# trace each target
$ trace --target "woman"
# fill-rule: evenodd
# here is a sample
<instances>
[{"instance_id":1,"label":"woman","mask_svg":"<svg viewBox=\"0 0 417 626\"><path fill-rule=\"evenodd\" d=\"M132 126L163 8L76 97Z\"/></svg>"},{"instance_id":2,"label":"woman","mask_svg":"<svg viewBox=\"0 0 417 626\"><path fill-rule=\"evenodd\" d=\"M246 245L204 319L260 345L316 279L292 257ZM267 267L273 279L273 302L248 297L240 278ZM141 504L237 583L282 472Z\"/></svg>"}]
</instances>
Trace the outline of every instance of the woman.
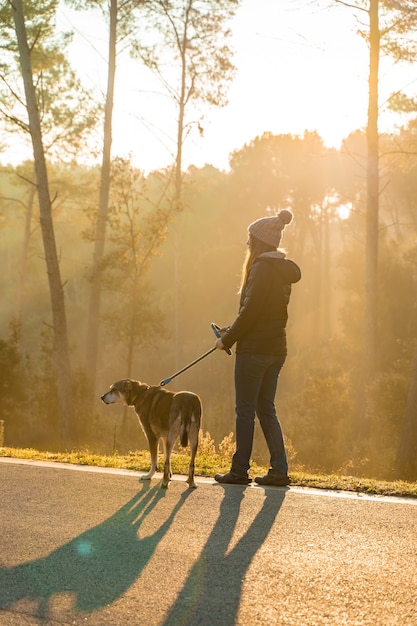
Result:
<instances>
[{"instance_id":1,"label":"woman","mask_svg":"<svg viewBox=\"0 0 417 626\"><path fill-rule=\"evenodd\" d=\"M283 486L290 484L286 454L281 427L275 411L275 396L279 374L287 355L286 335L287 309L292 285L301 279L300 267L285 257L283 250L278 250L283 229L292 221L293 215L289 210L283 209L275 216L258 219L249 226L248 252L243 268L239 314L231 327L221 329L221 337L215 344L218 349L230 348L236 342L235 383L236 407L236 447L230 471L225 474L215 474L215 480L220 483L233 484L248 484L252 480L248 477L253 441L256 412L270 452L270 468L266 476L254 478L258 484Z\"/></svg>"}]
</instances>

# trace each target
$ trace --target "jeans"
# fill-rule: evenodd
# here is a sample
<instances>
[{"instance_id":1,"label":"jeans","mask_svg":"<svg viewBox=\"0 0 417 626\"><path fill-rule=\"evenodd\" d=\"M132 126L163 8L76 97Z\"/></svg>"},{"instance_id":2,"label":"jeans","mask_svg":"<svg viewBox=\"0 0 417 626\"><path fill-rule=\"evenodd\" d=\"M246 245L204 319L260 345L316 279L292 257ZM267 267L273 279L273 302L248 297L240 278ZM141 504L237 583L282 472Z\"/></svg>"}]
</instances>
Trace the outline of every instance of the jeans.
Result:
<instances>
[{"instance_id":1,"label":"jeans","mask_svg":"<svg viewBox=\"0 0 417 626\"><path fill-rule=\"evenodd\" d=\"M257 414L270 454L270 473L282 476L288 474L288 467L281 426L277 417L275 409L275 396L279 374L285 361L285 357L247 353L237 353L235 364L236 420L236 450L233 456L231 471L240 475L247 474L250 466L255 424L255 413Z\"/></svg>"}]
</instances>

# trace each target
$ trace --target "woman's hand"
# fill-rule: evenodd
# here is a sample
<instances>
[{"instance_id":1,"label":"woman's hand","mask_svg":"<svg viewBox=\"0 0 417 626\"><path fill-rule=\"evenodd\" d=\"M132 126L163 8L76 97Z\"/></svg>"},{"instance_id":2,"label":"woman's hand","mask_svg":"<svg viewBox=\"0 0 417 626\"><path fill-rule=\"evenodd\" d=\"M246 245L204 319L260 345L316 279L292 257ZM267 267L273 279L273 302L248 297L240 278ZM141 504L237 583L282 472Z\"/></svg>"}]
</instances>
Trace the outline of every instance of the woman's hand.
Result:
<instances>
[{"instance_id":1,"label":"woman's hand","mask_svg":"<svg viewBox=\"0 0 417 626\"><path fill-rule=\"evenodd\" d=\"M220 350L226 350L226 349L220 337L216 342L215 345L216 348ZM218 329L219 334L222 336L230 329L230 325Z\"/></svg>"}]
</instances>

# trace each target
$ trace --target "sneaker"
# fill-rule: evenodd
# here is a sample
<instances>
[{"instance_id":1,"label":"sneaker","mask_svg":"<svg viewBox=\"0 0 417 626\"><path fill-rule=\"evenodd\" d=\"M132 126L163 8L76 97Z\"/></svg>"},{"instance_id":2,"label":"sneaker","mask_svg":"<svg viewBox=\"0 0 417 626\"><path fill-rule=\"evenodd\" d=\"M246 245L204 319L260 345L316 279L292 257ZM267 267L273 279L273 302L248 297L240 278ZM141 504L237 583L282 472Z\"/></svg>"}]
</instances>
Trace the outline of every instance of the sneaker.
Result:
<instances>
[{"instance_id":1,"label":"sneaker","mask_svg":"<svg viewBox=\"0 0 417 626\"><path fill-rule=\"evenodd\" d=\"M274 475L270 473L262 477L256 477L255 482L260 485L281 486L286 486L291 483L291 479L286 475Z\"/></svg>"},{"instance_id":2,"label":"sneaker","mask_svg":"<svg viewBox=\"0 0 417 626\"><path fill-rule=\"evenodd\" d=\"M213 477L218 483L225 484L233 484L246 485L248 484L253 480L246 475L242 474L237 474L231 471L227 472L229 473L223 474L217 474Z\"/></svg>"}]
</instances>

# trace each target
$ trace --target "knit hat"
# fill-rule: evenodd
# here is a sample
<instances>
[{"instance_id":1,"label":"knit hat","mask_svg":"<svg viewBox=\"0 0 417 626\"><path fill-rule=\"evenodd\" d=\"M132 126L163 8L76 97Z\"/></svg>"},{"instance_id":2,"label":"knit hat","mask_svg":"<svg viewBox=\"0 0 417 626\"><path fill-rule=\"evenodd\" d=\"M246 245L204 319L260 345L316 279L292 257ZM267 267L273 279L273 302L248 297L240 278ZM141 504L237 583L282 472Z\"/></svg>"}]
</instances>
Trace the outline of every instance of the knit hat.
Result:
<instances>
[{"instance_id":1,"label":"knit hat","mask_svg":"<svg viewBox=\"0 0 417 626\"><path fill-rule=\"evenodd\" d=\"M276 248L279 246L283 228L292 221L293 217L292 212L286 209L282 209L276 216L260 218L249 225L248 230L249 234L255 237L261 241Z\"/></svg>"}]
</instances>

